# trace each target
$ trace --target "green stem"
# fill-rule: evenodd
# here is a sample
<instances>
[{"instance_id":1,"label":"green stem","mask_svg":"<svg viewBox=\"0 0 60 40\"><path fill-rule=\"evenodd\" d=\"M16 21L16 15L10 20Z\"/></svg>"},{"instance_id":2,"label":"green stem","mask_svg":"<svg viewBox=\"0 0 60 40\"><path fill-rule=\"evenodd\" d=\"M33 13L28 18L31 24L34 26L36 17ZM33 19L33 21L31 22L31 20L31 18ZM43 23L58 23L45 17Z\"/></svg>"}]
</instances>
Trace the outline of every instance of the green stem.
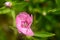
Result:
<instances>
[{"instance_id":1,"label":"green stem","mask_svg":"<svg viewBox=\"0 0 60 40\"><path fill-rule=\"evenodd\" d=\"M16 26L15 17L15 12L16 11L12 10L12 14L13 20L13 26L15 27Z\"/></svg>"},{"instance_id":2,"label":"green stem","mask_svg":"<svg viewBox=\"0 0 60 40\"><path fill-rule=\"evenodd\" d=\"M13 26L14 28L13 27L14 32L14 35L13 40L16 40L17 32L17 31L18 30L14 29L16 26L16 21L15 17L16 19L15 15L15 11L13 10L11 10L11 12L13 20Z\"/></svg>"}]
</instances>

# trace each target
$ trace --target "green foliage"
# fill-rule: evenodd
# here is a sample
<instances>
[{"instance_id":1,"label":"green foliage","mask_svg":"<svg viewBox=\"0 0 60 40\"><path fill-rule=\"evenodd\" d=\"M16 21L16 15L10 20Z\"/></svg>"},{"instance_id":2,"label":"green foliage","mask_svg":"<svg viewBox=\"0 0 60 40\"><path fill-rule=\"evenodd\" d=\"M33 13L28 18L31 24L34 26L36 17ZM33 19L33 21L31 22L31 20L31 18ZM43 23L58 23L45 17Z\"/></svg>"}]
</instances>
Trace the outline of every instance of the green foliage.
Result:
<instances>
[{"instance_id":1,"label":"green foliage","mask_svg":"<svg viewBox=\"0 0 60 40\"><path fill-rule=\"evenodd\" d=\"M0 0L0 40L56 40L60 40L60 0L28 0L30 1L24 0ZM32 37L26 37L25 35L21 34L18 33L15 22L16 15L21 12L22 12L25 11L32 14L33 16L33 23L31 27L34 33L34 36ZM7 7L3 4L6 2L7 2L7 1L12 3L12 6L11 7ZM8 16L7 17L7 15L8 15ZM11 39L9 39L9 38L10 38Z\"/></svg>"},{"instance_id":2,"label":"green foliage","mask_svg":"<svg viewBox=\"0 0 60 40\"><path fill-rule=\"evenodd\" d=\"M45 32L39 32L35 33L35 36L38 37L42 37L43 38L55 36L56 35L51 33Z\"/></svg>"}]
</instances>

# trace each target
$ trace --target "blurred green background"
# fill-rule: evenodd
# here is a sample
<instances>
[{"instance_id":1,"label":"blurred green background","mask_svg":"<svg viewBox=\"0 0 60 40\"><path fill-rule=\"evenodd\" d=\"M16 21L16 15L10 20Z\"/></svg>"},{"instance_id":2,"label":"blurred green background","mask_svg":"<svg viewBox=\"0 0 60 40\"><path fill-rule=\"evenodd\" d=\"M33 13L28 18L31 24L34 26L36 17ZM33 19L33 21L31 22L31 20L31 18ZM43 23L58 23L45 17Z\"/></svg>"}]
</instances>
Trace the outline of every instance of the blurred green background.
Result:
<instances>
[{"instance_id":1,"label":"blurred green background","mask_svg":"<svg viewBox=\"0 0 60 40\"><path fill-rule=\"evenodd\" d=\"M60 0L0 0L0 40L60 40ZM20 13L21 12L23 12L24 11L28 13L33 15L33 22L31 27L35 35L32 37L28 37L22 34L19 34L16 28L15 21L16 15ZM6 7L5 2L11 2L12 3L11 7Z\"/></svg>"}]
</instances>

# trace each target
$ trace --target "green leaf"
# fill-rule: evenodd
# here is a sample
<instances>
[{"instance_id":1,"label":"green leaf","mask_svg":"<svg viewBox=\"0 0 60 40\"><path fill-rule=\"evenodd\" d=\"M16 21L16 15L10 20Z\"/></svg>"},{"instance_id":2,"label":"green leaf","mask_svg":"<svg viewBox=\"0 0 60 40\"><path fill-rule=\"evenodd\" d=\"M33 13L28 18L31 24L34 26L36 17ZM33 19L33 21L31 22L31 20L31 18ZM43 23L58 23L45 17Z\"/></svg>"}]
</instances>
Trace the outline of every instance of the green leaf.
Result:
<instances>
[{"instance_id":1,"label":"green leaf","mask_svg":"<svg viewBox=\"0 0 60 40\"><path fill-rule=\"evenodd\" d=\"M4 8L0 8L0 14L5 14L10 12L10 9L6 8L2 7Z\"/></svg>"},{"instance_id":2,"label":"green leaf","mask_svg":"<svg viewBox=\"0 0 60 40\"><path fill-rule=\"evenodd\" d=\"M52 13L56 15L60 15L60 9L59 8L54 11L56 12L53 11Z\"/></svg>"},{"instance_id":3,"label":"green leaf","mask_svg":"<svg viewBox=\"0 0 60 40\"><path fill-rule=\"evenodd\" d=\"M55 36L55 34L47 32L36 32L34 36L38 37L42 37L42 38L46 37L50 37Z\"/></svg>"}]
</instances>

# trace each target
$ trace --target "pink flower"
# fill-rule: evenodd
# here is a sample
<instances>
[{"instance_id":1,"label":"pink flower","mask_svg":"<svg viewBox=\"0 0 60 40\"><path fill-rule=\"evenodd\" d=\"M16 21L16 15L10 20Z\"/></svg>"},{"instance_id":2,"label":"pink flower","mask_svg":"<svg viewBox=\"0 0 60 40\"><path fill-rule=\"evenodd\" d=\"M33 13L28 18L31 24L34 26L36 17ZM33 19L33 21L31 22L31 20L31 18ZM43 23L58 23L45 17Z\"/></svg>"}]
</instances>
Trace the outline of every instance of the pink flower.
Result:
<instances>
[{"instance_id":1,"label":"pink flower","mask_svg":"<svg viewBox=\"0 0 60 40\"><path fill-rule=\"evenodd\" d=\"M12 6L12 3L10 2L5 2L5 6L10 7Z\"/></svg>"},{"instance_id":2,"label":"pink flower","mask_svg":"<svg viewBox=\"0 0 60 40\"><path fill-rule=\"evenodd\" d=\"M33 36L34 34L31 28L30 28L33 21L33 16L31 14L31 16L25 12L22 12L18 14L16 18L16 25L19 33L22 33L28 36Z\"/></svg>"}]
</instances>

